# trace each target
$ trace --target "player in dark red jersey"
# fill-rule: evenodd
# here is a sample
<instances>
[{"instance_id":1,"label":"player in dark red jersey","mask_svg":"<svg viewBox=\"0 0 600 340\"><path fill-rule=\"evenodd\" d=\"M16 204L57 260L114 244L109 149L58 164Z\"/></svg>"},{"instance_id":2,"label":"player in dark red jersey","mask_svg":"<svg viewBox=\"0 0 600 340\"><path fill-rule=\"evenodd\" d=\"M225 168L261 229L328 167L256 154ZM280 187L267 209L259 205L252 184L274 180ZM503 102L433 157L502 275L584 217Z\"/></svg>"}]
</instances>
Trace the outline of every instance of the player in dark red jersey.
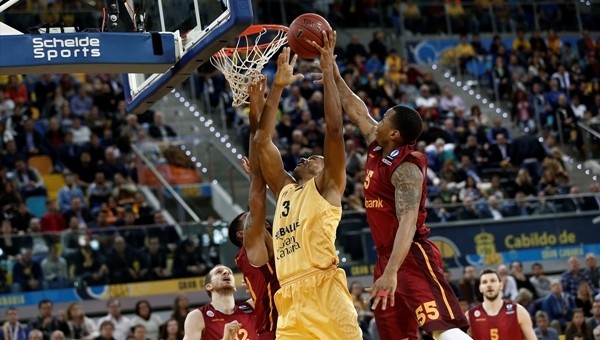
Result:
<instances>
[{"instance_id":1,"label":"player in dark red jersey","mask_svg":"<svg viewBox=\"0 0 600 340\"><path fill-rule=\"evenodd\" d=\"M483 303L477 305L468 311L466 314L471 326L470 332L475 340L511 340L515 339L536 340L537 338L533 329L531 318L527 310L519 304L507 300L503 300L501 296L502 288L501 280L497 272L490 269L485 269L480 276L480 283L479 288L484 297Z\"/></svg>"},{"instance_id":2,"label":"player in dark red jersey","mask_svg":"<svg viewBox=\"0 0 600 340\"><path fill-rule=\"evenodd\" d=\"M211 303L194 310L188 313L184 325L184 340L237 340L242 339L253 340L257 340L258 336L255 327L256 320L253 307L250 303L235 304L234 295L236 290L235 279L230 268L222 265L217 265L205 276L205 288L208 294L211 298Z\"/></svg>"},{"instance_id":3,"label":"player in dark red jersey","mask_svg":"<svg viewBox=\"0 0 600 340\"><path fill-rule=\"evenodd\" d=\"M261 340L274 340L278 316L273 297L279 286L275 270L272 237L268 229L269 225L265 222L266 208L266 184L263 178L253 138L265 100L266 77L264 77L256 84L249 84L248 89L250 104L249 122L250 128L250 136L249 159L245 159L244 167L250 175L249 204L249 212L238 215L229 225L229 237L232 243L241 248L235 258L236 264L241 271L255 305L256 321L256 329Z\"/></svg>"},{"instance_id":4,"label":"player in dark red jersey","mask_svg":"<svg viewBox=\"0 0 600 340\"><path fill-rule=\"evenodd\" d=\"M426 216L425 203L427 195L427 160L422 153L414 151L414 144L422 131L422 119L414 109L399 105L389 109L379 124L370 116L366 104L348 87L336 66L335 73L336 83L344 110L369 144L364 185L366 213L378 255L375 266L374 279L371 295L377 328L381 339L417 339L419 325L437 339L471 339L462 329L468 328L468 323L451 288L444 278L440 251L427 237L429 230L424 224Z\"/></svg>"}]
</instances>

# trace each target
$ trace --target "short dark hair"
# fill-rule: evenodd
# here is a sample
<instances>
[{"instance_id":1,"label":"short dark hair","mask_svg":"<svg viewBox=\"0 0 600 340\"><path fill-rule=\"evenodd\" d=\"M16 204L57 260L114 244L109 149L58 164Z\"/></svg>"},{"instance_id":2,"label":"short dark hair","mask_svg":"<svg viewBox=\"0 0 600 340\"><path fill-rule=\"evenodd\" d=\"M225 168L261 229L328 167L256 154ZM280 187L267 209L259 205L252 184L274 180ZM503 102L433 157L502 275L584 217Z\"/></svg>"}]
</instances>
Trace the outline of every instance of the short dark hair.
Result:
<instances>
[{"instance_id":1,"label":"short dark hair","mask_svg":"<svg viewBox=\"0 0 600 340\"><path fill-rule=\"evenodd\" d=\"M501 280L499 275L497 271L493 269L489 268L483 269L479 277L481 279L482 276L486 274L495 274L500 282L500 280Z\"/></svg>"},{"instance_id":2,"label":"short dark hair","mask_svg":"<svg viewBox=\"0 0 600 340\"><path fill-rule=\"evenodd\" d=\"M231 242L232 243L239 248L241 248L243 244L243 243L242 239L237 236L237 232L243 228L243 222L242 218L247 214L247 212L243 212L235 217L231 222L229 225L228 230L228 236Z\"/></svg>"},{"instance_id":3,"label":"short dark hair","mask_svg":"<svg viewBox=\"0 0 600 340\"><path fill-rule=\"evenodd\" d=\"M392 123L395 129L399 131L402 136L404 144L412 144L416 142L417 138L421 135L423 127L423 122L421 117L419 113L415 110L407 106L401 105L397 105L391 108L395 111L395 115L392 118Z\"/></svg>"},{"instance_id":4,"label":"short dark hair","mask_svg":"<svg viewBox=\"0 0 600 340\"><path fill-rule=\"evenodd\" d=\"M40 309L42 305L49 303L52 307L53 303L51 300L45 299L43 299L39 301L38 305L38 309Z\"/></svg>"},{"instance_id":5,"label":"short dark hair","mask_svg":"<svg viewBox=\"0 0 600 340\"><path fill-rule=\"evenodd\" d=\"M151 315L153 311L151 306L148 300L144 300L144 299L136 302L135 309L135 314L141 317L140 312L140 306L145 303L148 307L149 311L149 315ZM135 328L136 327L132 328L135 329Z\"/></svg>"},{"instance_id":6,"label":"short dark hair","mask_svg":"<svg viewBox=\"0 0 600 340\"><path fill-rule=\"evenodd\" d=\"M212 279L212 276L211 271L213 270L209 270L209 272L205 275L204 282L205 289L208 295L208 296L212 298L212 292L206 289L206 285L211 283Z\"/></svg>"}]
</instances>

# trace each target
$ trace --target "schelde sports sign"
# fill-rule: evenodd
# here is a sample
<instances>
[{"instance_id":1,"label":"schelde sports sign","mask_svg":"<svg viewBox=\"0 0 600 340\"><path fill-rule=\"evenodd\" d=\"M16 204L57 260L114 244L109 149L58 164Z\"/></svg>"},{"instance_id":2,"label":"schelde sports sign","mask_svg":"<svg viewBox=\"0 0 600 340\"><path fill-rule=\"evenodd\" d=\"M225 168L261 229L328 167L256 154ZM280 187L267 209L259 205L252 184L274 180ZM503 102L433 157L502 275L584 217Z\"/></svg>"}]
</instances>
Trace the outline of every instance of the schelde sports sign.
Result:
<instances>
[{"instance_id":1,"label":"schelde sports sign","mask_svg":"<svg viewBox=\"0 0 600 340\"><path fill-rule=\"evenodd\" d=\"M36 59L42 59L48 61L61 58L68 60L79 58L99 58L101 55L101 42L99 38L86 36L84 37L62 38L58 36L48 35L32 38L33 56Z\"/></svg>"},{"instance_id":2,"label":"schelde sports sign","mask_svg":"<svg viewBox=\"0 0 600 340\"><path fill-rule=\"evenodd\" d=\"M176 56L175 37L173 33L123 33L111 32L107 33L83 32L76 33L59 33L27 35L14 35L0 36L0 74L49 73L91 72L128 73L163 73L175 64L177 60Z\"/></svg>"},{"instance_id":3,"label":"schelde sports sign","mask_svg":"<svg viewBox=\"0 0 600 340\"><path fill-rule=\"evenodd\" d=\"M128 297L145 297L154 295L177 294L183 292L200 291L204 289L204 277L193 277L191 278L121 284L50 290L10 294L0 294L0 309L11 306L33 306L43 299L47 299L57 303L66 303L90 300L107 300L111 298ZM237 288L241 288L243 279L241 274L234 274L236 282Z\"/></svg>"}]
</instances>

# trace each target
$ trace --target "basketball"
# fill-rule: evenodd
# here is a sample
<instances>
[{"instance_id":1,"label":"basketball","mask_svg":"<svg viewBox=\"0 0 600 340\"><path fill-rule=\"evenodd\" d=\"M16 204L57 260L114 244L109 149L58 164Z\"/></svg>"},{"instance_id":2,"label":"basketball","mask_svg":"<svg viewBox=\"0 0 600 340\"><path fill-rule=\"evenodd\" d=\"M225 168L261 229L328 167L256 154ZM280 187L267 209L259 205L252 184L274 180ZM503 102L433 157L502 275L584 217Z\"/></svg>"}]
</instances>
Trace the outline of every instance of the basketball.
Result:
<instances>
[{"instance_id":1,"label":"basketball","mask_svg":"<svg viewBox=\"0 0 600 340\"><path fill-rule=\"evenodd\" d=\"M320 52L314 47L307 41L315 41L318 45L323 46L322 30L331 30L331 27L325 18L315 13L307 13L299 16L293 21L289 27L288 34L288 43L292 51L304 59L313 59L319 56Z\"/></svg>"}]
</instances>

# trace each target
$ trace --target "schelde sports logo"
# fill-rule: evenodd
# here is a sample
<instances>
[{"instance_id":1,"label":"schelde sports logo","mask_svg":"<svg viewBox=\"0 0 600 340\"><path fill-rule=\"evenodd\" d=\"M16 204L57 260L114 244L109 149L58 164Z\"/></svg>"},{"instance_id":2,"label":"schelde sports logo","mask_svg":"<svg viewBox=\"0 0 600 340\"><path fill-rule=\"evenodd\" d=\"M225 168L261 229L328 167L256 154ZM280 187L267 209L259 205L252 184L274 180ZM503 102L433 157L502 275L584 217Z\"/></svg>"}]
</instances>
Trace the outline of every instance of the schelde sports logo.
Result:
<instances>
[{"instance_id":1,"label":"schelde sports logo","mask_svg":"<svg viewBox=\"0 0 600 340\"><path fill-rule=\"evenodd\" d=\"M87 37L62 38L56 37L37 37L32 39L33 49L33 55L34 59L43 59L48 61L64 59L87 58L98 58L101 56L100 45L101 47L100 39Z\"/></svg>"}]
</instances>

